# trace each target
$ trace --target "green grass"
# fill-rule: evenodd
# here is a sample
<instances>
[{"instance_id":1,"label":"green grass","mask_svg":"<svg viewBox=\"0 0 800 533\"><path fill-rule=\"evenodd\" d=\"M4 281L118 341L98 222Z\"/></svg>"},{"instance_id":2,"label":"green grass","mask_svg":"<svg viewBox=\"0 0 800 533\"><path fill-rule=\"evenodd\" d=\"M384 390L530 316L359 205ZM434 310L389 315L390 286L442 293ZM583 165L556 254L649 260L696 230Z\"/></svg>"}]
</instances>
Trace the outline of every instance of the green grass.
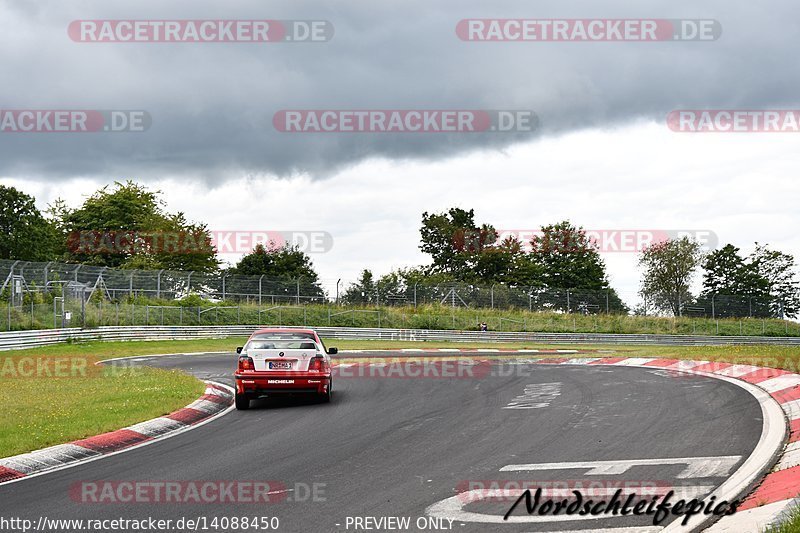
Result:
<instances>
[{"instance_id":1,"label":"green grass","mask_svg":"<svg viewBox=\"0 0 800 533\"><path fill-rule=\"evenodd\" d=\"M787 520L778 525L766 529L764 533L800 533L800 509L796 508L791 511L788 521Z\"/></svg>"},{"instance_id":2,"label":"green grass","mask_svg":"<svg viewBox=\"0 0 800 533\"><path fill-rule=\"evenodd\" d=\"M311 304L299 307L228 303L202 308L176 306L174 301L154 300L149 305L107 302L88 302L85 311L85 327L128 325L204 325L265 324L307 326L372 327L419 329L476 330L478 322L486 322L491 331L508 331L651 334L685 334L739 336L800 336L800 323L769 318L714 319L702 317L681 317L677 318L610 314L589 315L534 311L519 308L505 309L449 307L438 305L383 307L340 307L323 304ZM34 304L10 309L0 306L0 330L42 329L54 327L53 304ZM75 302L70 301L67 306L73 317L71 326L81 326L81 309Z\"/></svg>"},{"instance_id":3,"label":"green grass","mask_svg":"<svg viewBox=\"0 0 800 533\"><path fill-rule=\"evenodd\" d=\"M204 383L184 373L145 368L120 372L115 375L90 367L85 375L54 377L0 377L0 437L0 457L9 456L110 431L166 414L183 407L200 396L204 389ZM27 356L6 353L0 360L9 357L18 362Z\"/></svg>"},{"instance_id":4,"label":"green grass","mask_svg":"<svg viewBox=\"0 0 800 533\"><path fill-rule=\"evenodd\" d=\"M246 341L247 337L231 337L227 338L163 341L94 341L67 343L47 346L43 347L9 351L0 353L18 356L42 355L63 356L78 356L91 355L99 360L128 356L161 354L166 353L233 351Z\"/></svg>"}]
</instances>

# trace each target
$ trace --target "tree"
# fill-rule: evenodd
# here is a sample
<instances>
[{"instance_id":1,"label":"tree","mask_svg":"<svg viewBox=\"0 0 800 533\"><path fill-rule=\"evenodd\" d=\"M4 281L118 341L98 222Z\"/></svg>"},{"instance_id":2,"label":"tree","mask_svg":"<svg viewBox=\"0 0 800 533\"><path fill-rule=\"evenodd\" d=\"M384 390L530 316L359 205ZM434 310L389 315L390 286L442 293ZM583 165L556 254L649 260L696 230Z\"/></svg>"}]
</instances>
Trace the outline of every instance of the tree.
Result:
<instances>
[{"instance_id":1,"label":"tree","mask_svg":"<svg viewBox=\"0 0 800 533\"><path fill-rule=\"evenodd\" d=\"M129 181L125 183L116 182L111 190L106 186L97 191L75 210L65 209L63 205L54 207L53 211L61 217L57 222L67 234L67 261L112 267L182 270L210 273L218 270L219 263L206 225L189 223L182 212L172 214L164 211L164 203L159 197L160 191L151 191L141 185Z\"/></svg>"},{"instance_id":2,"label":"tree","mask_svg":"<svg viewBox=\"0 0 800 533\"><path fill-rule=\"evenodd\" d=\"M609 283L605 264L599 254L596 243L592 242L582 227L577 227L567 220L542 227L541 234L534 237L531 242L532 248L529 256L533 264L539 267L541 284L550 289L566 289L575 290L578 300L575 305L584 305L586 309L606 309L627 312L627 308ZM569 310L574 308L571 301Z\"/></svg>"},{"instance_id":3,"label":"tree","mask_svg":"<svg viewBox=\"0 0 800 533\"><path fill-rule=\"evenodd\" d=\"M233 274L256 276L264 275L270 278L293 279L302 278L317 281L319 276L314 269L311 259L297 246L293 246L288 243L282 246L276 246L273 242L268 246L258 243L252 252L242 257L235 267L229 271Z\"/></svg>"},{"instance_id":4,"label":"tree","mask_svg":"<svg viewBox=\"0 0 800 533\"><path fill-rule=\"evenodd\" d=\"M347 305L366 304L375 304L377 295L376 290L377 288L374 279L373 273L368 269L364 269L356 282L352 284L346 289L341 297L342 302Z\"/></svg>"},{"instance_id":5,"label":"tree","mask_svg":"<svg viewBox=\"0 0 800 533\"><path fill-rule=\"evenodd\" d=\"M759 273L757 264L742 257L739 253L739 249L731 244L727 245L708 254L703 261L702 267L704 271L703 288L697 304L706 309L706 313L718 317L763 316L772 316L767 299L769 295L769 282Z\"/></svg>"},{"instance_id":6,"label":"tree","mask_svg":"<svg viewBox=\"0 0 800 533\"><path fill-rule=\"evenodd\" d=\"M460 208L451 208L447 212L436 214L423 213L422 218L420 250L432 256L433 262L431 269L433 272L449 274L459 281L474 281L483 274L478 270L479 260L485 248L494 244L497 238L497 234L493 227L487 224L477 226L474 219L474 210L467 211Z\"/></svg>"},{"instance_id":7,"label":"tree","mask_svg":"<svg viewBox=\"0 0 800 533\"><path fill-rule=\"evenodd\" d=\"M15 188L0 185L0 259L7 259L31 261L45 261L52 260L57 246L56 232L53 224L43 217L41 213L36 207L33 198Z\"/></svg>"},{"instance_id":8,"label":"tree","mask_svg":"<svg viewBox=\"0 0 800 533\"><path fill-rule=\"evenodd\" d=\"M766 291L772 298L771 305L773 316L793 318L797 317L800 310L800 292L798 288L799 284L795 270L795 261L793 255L774 250L770 250L767 246L756 243L755 251L751 254L750 259L759 276L765 280Z\"/></svg>"},{"instance_id":9,"label":"tree","mask_svg":"<svg viewBox=\"0 0 800 533\"><path fill-rule=\"evenodd\" d=\"M639 266L644 269L641 292L646 299L659 310L669 312L676 316L682 316L682 307L693 299L690 290L692 278L703 258L700 244L686 237L679 239L670 239L656 243L644 249L639 258Z\"/></svg>"}]
</instances>

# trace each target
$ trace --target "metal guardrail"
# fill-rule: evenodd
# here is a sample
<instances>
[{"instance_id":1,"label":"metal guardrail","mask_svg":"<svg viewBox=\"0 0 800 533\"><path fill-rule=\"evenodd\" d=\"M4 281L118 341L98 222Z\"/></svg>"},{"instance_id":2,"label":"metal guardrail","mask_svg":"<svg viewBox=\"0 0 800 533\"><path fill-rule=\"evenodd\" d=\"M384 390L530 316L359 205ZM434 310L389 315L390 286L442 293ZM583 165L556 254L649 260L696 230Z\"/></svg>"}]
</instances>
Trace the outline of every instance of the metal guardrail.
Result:
<instances>
[{"instance_id":1,"label":"metal guardrail","mask_svg":"<svg viewBox=\"0 0 800 533\"><path fill-rule=\"evenodd\" d=\"M331 327L315 327L316 331L325 338L363 340L438 341L473 342L528 342L540 344L614 344L692 346L709 345L758 345L762 344L792 346L800 346L800 337L714 336L634 334L550 333L434 330ZM8 350L38 347L73 341L102 340L107 341L156 340L178 340L248 336L258 326L114 326L85 329L75 328L0 332L0 350Z\"/></svg>"}]
</instances>

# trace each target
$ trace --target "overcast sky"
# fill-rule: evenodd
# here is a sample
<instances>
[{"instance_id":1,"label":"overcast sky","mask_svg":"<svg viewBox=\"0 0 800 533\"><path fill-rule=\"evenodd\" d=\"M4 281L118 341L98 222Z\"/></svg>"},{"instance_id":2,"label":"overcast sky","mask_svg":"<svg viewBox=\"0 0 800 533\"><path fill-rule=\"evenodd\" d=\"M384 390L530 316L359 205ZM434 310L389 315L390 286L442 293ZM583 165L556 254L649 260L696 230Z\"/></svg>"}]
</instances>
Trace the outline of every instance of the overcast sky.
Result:
<instances>
[{"instance_id":1,"label":"overcast sky","mask_svg":"<svg viewBox=\"0 0 800 533\"><path fill-rule=\"evenodd\" d=\"M671 110L689 108L798 109L800 73L796 67L797 3L791 0L741 4L655 0L635 2L486 1L283 2L139 1L0 2L1 109L132 109L148 111L153 125L146 132L75 134L0 133L0 180L34 194L41 208L60 195L73 205L103 184L130 177L163 190L169 207L219 230L324 230L335 238L332 251L311 256L324 278L354 278L363 266L378 272L427 260L417 250L420 213L456 206L476 209L477 219L501 228L530 229L565 218L590 229L693 229L714 231L722 243L732 242L749 251L756 240L798 254L799 134L692 134L670 132L664 119ZM284 109L500 109L536 111L541 123L535 134L347 133L278 133L272 125L273 114ZM81 19L280 19L327 20L336 29L333 40L320 43L76 43L66 34L69 23ZM632 18L715 19L722 27L721 39L704 42L464 42L454 32L459 19L488 18ZM613 285L632 295L638 285L635 253L604 253Z\"/></svg>"}]
</instances>

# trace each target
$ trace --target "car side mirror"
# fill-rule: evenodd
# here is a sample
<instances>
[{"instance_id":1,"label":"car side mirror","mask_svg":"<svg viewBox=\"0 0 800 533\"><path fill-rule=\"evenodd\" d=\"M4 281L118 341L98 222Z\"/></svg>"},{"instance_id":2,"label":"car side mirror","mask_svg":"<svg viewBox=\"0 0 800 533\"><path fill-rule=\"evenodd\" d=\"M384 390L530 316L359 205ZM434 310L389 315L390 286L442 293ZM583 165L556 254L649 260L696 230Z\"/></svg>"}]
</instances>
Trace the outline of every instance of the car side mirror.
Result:
<instances>
[{"instance_id":1,"label":"car side mirror","mask_svg":"<svg viewBox=\"0 0 800 533\"><path fill-rule=\"evenodd\" d=\"M243 350L243 347L237 347L236 349L236 353L239 354L241 354Z\"/></svg>"},{"instance_id":2,"label":"car side mirror","mask_svg":"<svg viewBox=\"0 0 800 533\"><path fill-rule=\"evenodd\" d=\"M332 348L328 348L327 353L330 355L334 355L338 354L338 349L335 347L330 347Z\"/></svg>"}]
</instances>

